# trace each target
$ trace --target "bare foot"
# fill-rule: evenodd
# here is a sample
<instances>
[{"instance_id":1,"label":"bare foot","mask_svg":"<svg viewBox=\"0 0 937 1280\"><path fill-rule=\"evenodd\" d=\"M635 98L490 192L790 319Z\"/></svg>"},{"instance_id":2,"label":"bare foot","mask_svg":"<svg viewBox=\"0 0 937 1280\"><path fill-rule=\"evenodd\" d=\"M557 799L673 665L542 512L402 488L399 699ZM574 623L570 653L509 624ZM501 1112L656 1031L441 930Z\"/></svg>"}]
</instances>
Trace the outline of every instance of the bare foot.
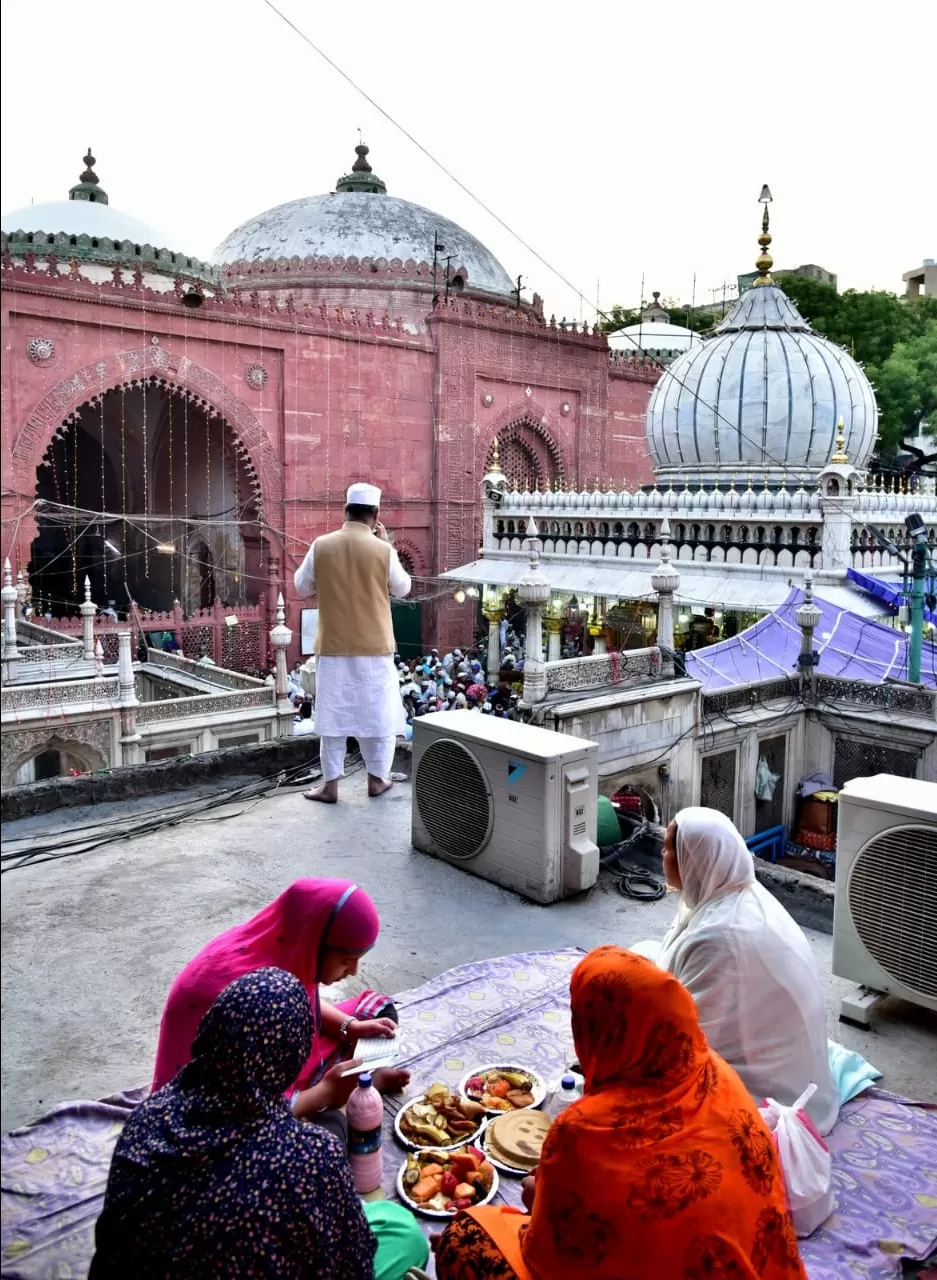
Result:
<instances>
[{"instance_id":1,"label":"bare foot","mask_svg":"<svg viewBox=\"0 0 937 1280\"><path fill-rule=\"evenodd\" d=\"M335 804L338 800L338 786L336 782L326 782L321 787L302 793L307 800L328 804Z\"/></svg>"},{"instance_id":2,"label":"bare foot","mask_svg":"<svg viewBox=\"0 0 937 1280\"><path fill-rule=\"evenodd\" d=\"M382 1094L393 1094L400 1093L410 1082L410 1072L405 1070L391 1067L377 1069L372 1075L372 1082L375 1088Z\"/></svg>"},{"instance_id":3,"label":"bare foot","mask_svg":"<svg viewBox=\"0 0 937 1280\"><path fill-rule=\"evenodd\" d=\"M392 780L379 778L369 774L368 777L368 794L370 798L376 798L390 790L393 785Z\"/></svg>"}]
</instances>

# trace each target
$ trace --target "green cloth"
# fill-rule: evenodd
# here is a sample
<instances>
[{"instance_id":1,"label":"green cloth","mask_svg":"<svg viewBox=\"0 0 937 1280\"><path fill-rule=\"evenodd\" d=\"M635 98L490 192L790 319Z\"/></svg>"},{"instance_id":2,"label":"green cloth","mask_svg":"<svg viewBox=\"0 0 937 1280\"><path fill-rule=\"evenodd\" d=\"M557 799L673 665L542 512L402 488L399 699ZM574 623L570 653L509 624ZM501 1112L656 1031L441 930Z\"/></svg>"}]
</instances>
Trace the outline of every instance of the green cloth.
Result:
<instances>
[{"instance_id":1,"label":"green cloth","mask_svg":"<svg viewBox=\"0 0 937 1280\"><path fill-rule=\"evenodd\" d=\"M413 1267L424 1268L429 1259L429 1244L413 1214L400 1204L385 1201L363 1203L366 1219L379 1244L374 1262L375 1280L402 1280L408 1270Z\"/></svg>"},{"instance_id":2,"label":"green cloth","mask_svg":"<svg viewBox=\"0 0 937 1280\"><path fill-rule=\"evenodd\" d=\"M622 838L621 831L616 812L611 802L607 797L599 796L597 807L597 835L596 842L600 848L620 842Z\"/></svg>"}]
</instances>

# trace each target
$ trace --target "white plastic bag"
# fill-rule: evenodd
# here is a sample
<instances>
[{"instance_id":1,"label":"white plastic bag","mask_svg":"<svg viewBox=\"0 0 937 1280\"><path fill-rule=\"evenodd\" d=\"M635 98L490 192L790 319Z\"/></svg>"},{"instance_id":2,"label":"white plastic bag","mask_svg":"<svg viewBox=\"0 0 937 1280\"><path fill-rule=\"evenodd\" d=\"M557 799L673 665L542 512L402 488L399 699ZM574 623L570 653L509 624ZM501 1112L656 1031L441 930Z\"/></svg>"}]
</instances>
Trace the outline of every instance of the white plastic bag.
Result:
<instances>
[{"instance_id":1,"label":"white plastic bag","mask_svg":"<svg viewBox=\"0 0 937 1280\"><path fill-rule=\"evenodd\" d=\"M792 1106L785 1106L769 1098L759 1110L774 1138L784 1179L796 1234L800 1237L808 1236L824 1222L834 1210L831 1154L804 1109L816 1090L816 1085L812 1083Z\"/></svg>"}]
</instances>

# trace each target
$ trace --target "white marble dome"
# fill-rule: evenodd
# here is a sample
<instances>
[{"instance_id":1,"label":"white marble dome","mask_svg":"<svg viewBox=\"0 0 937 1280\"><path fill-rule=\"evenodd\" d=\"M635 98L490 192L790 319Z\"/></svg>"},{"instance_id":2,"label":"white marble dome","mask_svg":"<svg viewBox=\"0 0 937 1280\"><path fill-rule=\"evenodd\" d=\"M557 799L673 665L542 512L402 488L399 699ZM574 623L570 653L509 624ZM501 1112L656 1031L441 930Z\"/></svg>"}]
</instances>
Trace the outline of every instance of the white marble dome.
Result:
<instances>
[{"instance_id":1,"label":"white marble dome","mask_svg":"<svg viewBox=\"0 0 937 1280\"><path fill-rule=\"evenodd\" d=\"M107 204L77 199L28 205L4 214L0 220L0 230L9 235L19 232L36 235L86 235L93 238L127 241L156 248L170 247L168 238L150 225Z\"/></svg>"},{"instance_id":2,"label":"white marble dome","mask_svg":"<svg viewBox=\"0 0 937 1280\"><path fill-rule=\"evenodd\" d=\"M440 279L444 279L445 258L450 258L453 275L463 268L465 273L461 288L510 297L514 284L493 254L474 236L450 220L418 204L386 194L384 183L374 175L366 159L368 148L358 146L358 158L351 173L340 180L334 192L300 198L262 212L232 231L216 248L211 259L218 264L254 263L280 259L331 258L433 262L435 241L445 247L440 252Z\"/></svg>"},{"instance_id":3,"label":"white marble dome","mask_svg":"<svg viewBox=\"0 0 937 1280\"><path fill-rule=\"evenodd\" d=\"M711 337L677 358L663 373L652 394L647 413L647 437L656 475L676 474L699 479L710 485L747 476L752 471L769 476L772 486L793 475L812 479L836 451L837 422L843 418L849 462L864 468L876 441L877 409L871 385L858 363L840 346L814 332L779 287L771 283L754 286L738 300Z\"/></svg>"}]
</instances>

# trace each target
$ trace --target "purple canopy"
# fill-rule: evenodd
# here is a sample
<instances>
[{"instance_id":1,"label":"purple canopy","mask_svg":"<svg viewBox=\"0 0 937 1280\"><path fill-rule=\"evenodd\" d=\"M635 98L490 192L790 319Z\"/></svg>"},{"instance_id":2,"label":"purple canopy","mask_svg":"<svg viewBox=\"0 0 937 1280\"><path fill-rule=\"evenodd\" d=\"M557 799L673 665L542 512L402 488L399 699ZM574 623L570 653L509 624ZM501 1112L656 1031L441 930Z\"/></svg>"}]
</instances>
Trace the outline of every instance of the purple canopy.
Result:
<instances>
[{"instance_id":1,"label":"purple canopy","mask_svg":"<svg viewBox=\"0 0 937 1280\"><path fill-rule=\"evenodd\" d=\"M704 692L713 692L750 682L796 675L802 634L795 614L803 599L803 592L793 587L785 603L738 635L686 655L687 674L701 682ZM881 684L886 678L907 679L908 640L906 634L832 605L816 595L813 600L822 615L814 634L814 648L820 653L818 670L820 674ZM937 688L937 647L924 641L921 678L924 685Z\"/></svg>"}]
</instances>

